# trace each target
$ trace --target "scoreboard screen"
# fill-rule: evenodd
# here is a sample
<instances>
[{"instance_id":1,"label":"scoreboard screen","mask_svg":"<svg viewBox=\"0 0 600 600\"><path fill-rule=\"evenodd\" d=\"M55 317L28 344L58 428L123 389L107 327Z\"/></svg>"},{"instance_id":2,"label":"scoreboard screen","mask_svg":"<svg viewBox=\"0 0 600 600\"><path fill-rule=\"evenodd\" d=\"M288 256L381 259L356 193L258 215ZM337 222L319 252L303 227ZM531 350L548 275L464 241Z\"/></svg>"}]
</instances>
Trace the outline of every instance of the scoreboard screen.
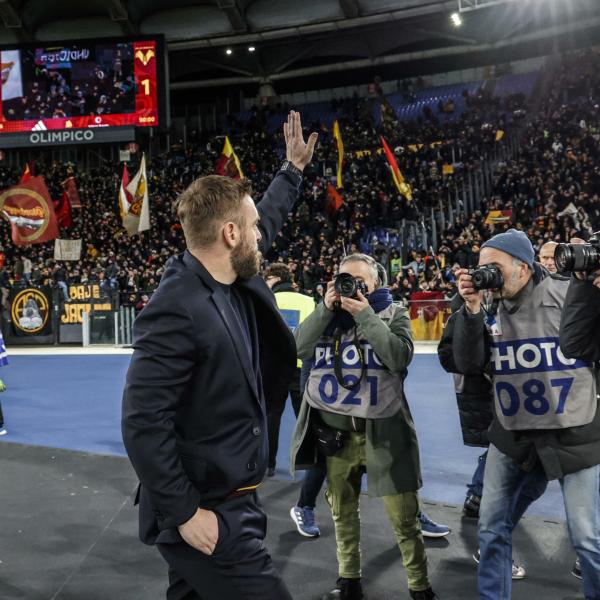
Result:
<instances>
[{"instance_id":1,"label":"scoreboard screen","mask_svg":"<svg viewBox=\"0 0 600 600\"><path fill-rule=\"evenodd\" d=\"M122 127L163 127L165 108L164 79L164 45L161 37L153 36L141 39L101 39L60 43L50 42L0 49L1 74L0 93L0 148L4 135L22 132L45 132ZM49 139L61 140L61 136L45 136ZM81 139L94 137L81 134Z\"/></svg>"}]
</instances>

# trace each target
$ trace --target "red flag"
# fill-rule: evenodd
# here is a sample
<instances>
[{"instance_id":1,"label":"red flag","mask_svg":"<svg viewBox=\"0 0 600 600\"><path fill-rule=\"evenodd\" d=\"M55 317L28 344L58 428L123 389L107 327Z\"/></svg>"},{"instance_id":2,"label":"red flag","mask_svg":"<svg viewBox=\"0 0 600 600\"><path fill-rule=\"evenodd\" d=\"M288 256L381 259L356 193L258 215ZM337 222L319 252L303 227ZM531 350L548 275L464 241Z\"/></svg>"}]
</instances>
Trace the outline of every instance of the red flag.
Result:
<instances>
[{"instance_id":1,"label":"red flag","mask_svg":"<svg viewBox=\"0 0 600 600\"><path fill-rule=\"evenodd\" d=\"M69 203L71 208L81 208L81 202L75 179L72 175L63 182L63 189L66 191Z\"/></svg>"},{"instance_id":2,"label":"red flag","mask_svg":"<svg viewBox=\"0 0 600 600\"><path fill-rule=\"evenodd\" d=\"M64 190L61 199L53 201L58 227L69 228L73 226L73 221L70 202L67 191Z\"/></svg>"},{"instance_id":3,"label":"red flag","mask_svg":"<svg viewBox=\"0 0 600 600\"><path fill-rule=\"evenodd\" d=\"M407 200L412 201L412 191L410 187L406 182L401 172L394 155L390 149L384 137L381 135L381 140L388 164L389 164L394 182L399 192L406 197Z\"/></svg>"},{"instance_id":4,"label":"red flag","mask_svg":"<svg viewBox=\"0 0 600 600\"><path fill-rule=\"evenodd\" d=\"M343 198L330 182L327 186L327 194L326 209L329 214L335 214L339 210L343 203Z\"/></svg>"},{"instance_id":5,"label":"red flag","mask_svg":"<svg viewBox=\"0 0 600 600\"><path fill-rule=\"evenodd\" d=\"M2 214L11 224L13 242L17 245L24 245L42 243L55 239L59 236L59 230L53 204L42 176L29 177L26 182L15 185L0 194L0 205L2 209Z\"/></svg>"},{"instance_id":6,"label":"red flag","mask_svg":"<svg viewBox=\"0 0 600 600\"><path fill-rule=\"evenodd\" d=\"M26 166L22 175L19 181L20 184L26 182L33 177L30 170L29 163L26 163Z\"/></svg>"}]
</instances>

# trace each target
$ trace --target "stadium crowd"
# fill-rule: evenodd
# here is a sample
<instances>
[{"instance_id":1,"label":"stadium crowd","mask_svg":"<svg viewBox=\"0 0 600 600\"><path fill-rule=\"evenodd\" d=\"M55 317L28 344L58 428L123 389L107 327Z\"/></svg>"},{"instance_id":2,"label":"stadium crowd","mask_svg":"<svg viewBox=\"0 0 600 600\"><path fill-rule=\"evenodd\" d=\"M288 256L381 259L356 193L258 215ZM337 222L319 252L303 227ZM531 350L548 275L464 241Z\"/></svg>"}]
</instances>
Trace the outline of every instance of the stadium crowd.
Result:
<instances>
[{"instance_id":1,"label":"stadium crowd","mask_svg":"<svg viewBox=\"0 0 600 600\"><path fill-rule=\"evenodd\" d=\"M455 271L460 267L476 266L480 245L493 234L511 225L526 232L537 250L548 240L564 241L576 234L585 237L600 226L600 123L598 54L577 54L577 61L566 59L558 67L557 81L534 117L528 116L523 97L495 98L482 88L468 98L466 111L456 117L427 111L416 121L402 122L395 119L388 102L379 98L333 101L346 150L343 172L342 206L335 212L327 202L327 184L335 180L338 147L323 123L305 122L306 128L321 131L321 138L293 214L264 257L267 262L283 261L291 266L298 289L312 296L324 293L324 282L331 280L344 253L367 249L387 267L394 298L408 300L414 291L440 291L449 297L455 293ZM55 263L53 243L17 249L10 241L10 228L5 222L0 228L0 287L5 301L9 287L21 281L61 284L99 282L104 293L140 309L157 286L168 258L183 249L183 236L170 208L174 200L195 178L213 172L222 147L222 137L191 135L186 146L174 144L168 153L154 157L148 165L152 230L130 238L124 232L118 210L119 165L109 163L86 172L67 164L36 165L37 172L44 175L53 199L61 196L61 181L74 172L84 206L73 211L74 225L60 237L84 240L81 261ZM462 211L440 232L435 257L424 248L412 247L406 257L393 242L364 235L369 231L397 228L402 219L417 221L433 207L446 204L462 174L478 169L482 158L493 153L497 131L519 130L520 143L517 155L496 165L491 194L471 216ZM230 137L258 200L282 160L284 143L280 132L269 133L266 125L269 112L257 109L244 124L231 116L228 125ZM412 203L396 192L384 155L378 153L381 135L385 136L414 192ZM485 219L490 210L512 210L511 223L489 224ZM3 189L19 181L20 171L0 166L0 184ZM373 115L373 103L382 103L382 119L377 123ZM444 164L453 164L454 174L443 175Z\"/></svg>"}]
</instances>

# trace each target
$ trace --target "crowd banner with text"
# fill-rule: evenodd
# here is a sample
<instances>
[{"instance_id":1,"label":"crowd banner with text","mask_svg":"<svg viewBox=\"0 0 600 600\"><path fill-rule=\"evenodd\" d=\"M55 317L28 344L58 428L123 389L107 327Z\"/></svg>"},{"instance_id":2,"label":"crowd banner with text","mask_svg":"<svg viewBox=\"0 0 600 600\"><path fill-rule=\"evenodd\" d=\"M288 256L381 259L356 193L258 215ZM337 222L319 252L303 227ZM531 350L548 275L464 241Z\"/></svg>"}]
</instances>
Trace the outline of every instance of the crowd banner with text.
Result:
<instances>
[{"instance_id":1,"label":"crowd banner with text","mask_svg":"<svg viewBox=\"0 0 600 600\"><path fill-rule=\"evenodd\" d=\"M82 244L82 239L75 240L55 239L54 259L58 261L79 261L81 256Z\"/></svg>"},{"instance_id":2,"label":"crowd banner with text","mask_svg":"<svg viewBox=\"0 0 600 600\"><path fill-rule=\"evenodd\" d=\"M112 304L109 298L103 297L99 284L79 284L69 286L69 294L70 302L64 304L63 311L60 317L60 321L61 325L77 324L82 324L83 320L83 312L90 312L93 310L97 312L106 312L112 310Z\"/></svg>"}]
</instances>

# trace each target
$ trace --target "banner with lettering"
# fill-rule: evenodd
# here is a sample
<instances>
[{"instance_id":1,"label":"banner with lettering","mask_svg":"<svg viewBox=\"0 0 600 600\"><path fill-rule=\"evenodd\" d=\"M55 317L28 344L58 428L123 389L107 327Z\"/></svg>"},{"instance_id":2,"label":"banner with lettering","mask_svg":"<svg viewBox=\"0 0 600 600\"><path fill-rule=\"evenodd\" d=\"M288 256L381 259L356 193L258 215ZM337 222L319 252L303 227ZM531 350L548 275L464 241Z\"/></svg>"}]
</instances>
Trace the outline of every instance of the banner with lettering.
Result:
<instances>
[{"instance_id":1,"label":"banner with lettering","mask_svg":"<svg viewBox=\"0 0 600 600\"><path fill-rule=\"evenodd\" d=\"M91 312L92 309L97 312L104 311L112 311L112 305L110 299L102 295L99 284L82 284L69 286L69 294L70 302L64 304L63 311L60 317L60 323L65 324L81 324L83 321L83 312Z\"/></svg>"},{"instance_id":2,"label":"banner with lettering","mask_svg":"<svg viewBox=\"0 0 600 600\"><path fill-rule=\"evenodd\" d=\"M75 240L55 239L54 259L60 261L79 261L81 256L82 244L82 239Z\"/></svg>"}]
</instances>

